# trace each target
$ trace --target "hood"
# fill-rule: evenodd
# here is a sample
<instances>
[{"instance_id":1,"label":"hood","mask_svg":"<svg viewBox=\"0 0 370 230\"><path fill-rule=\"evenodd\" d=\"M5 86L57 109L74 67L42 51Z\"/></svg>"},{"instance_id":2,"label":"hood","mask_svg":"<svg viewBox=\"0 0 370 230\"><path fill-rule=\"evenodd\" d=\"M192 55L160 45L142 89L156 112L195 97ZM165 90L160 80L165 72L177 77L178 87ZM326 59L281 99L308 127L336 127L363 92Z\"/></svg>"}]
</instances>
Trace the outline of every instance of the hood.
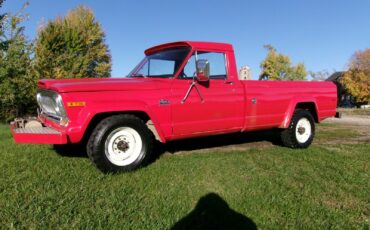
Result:
<instances>
[{"instance_id":1,"label":"hood","mask_svg":"<svg viewBox=\"0 0 370 230\"><path fill-rule=\"evenodd\" d=\"M38 86L39 88L49 90L56 91L61 93L68 92L81 92L104 91L118 91L141 90L145 90L158 89L161 84L158 82L162 82L166 79L140 78L98 78L100 79L92 78L87 79L70 79L56 80L44 79L39 81Z\"/></svg>"}]
</instances>

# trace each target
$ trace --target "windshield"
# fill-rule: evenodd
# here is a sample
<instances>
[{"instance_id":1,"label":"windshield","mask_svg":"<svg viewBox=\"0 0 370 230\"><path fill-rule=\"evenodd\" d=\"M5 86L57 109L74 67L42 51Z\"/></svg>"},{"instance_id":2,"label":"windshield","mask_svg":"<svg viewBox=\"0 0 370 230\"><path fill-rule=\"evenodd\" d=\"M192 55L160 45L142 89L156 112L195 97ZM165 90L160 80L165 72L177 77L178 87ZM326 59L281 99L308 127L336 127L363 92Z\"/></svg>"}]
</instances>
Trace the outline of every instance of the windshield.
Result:
<instances>
[{"instance_id":1,"label":"windshield","mask_svg":"<svg viewBox=\"0 0 370 230\"><path fill-rule=\"evenodd\" d=\"M190 47L180 47L178 48L174 48L160 51L150 55L146 56L134 69L127 77L141 77L164 78L168 78L173 77L183 62L190 50Z\"/></svg>"}]
</instances>

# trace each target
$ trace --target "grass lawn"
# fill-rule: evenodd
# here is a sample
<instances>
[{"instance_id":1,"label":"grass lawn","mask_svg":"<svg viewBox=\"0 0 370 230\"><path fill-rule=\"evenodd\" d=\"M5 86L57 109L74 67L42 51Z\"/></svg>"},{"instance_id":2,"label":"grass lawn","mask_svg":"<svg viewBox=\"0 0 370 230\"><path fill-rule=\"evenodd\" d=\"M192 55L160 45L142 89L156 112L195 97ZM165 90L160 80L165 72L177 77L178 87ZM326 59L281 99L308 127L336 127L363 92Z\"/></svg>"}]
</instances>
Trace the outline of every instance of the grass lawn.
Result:
<instances>
[{"instance_id":1,"label":"grass lawn","mask_svg":"<svg viewBox=\"0 0 370 230\"><path fill-rule=\"evenodd\" d=\"M370 169L370 143L352 144L339 141L360 135L355 129L351 130L328 124L324 124L318 127L317 139L309 149L295 150L273 145L262 148L258 147L251 147L244 150L212 150L172 154L167 153L147 167L132 173L113 175L105 175L96 170L86 157L69 157L58 155L49 145L28 145L14 144L7 126L0 124L0 229L13 228L74 228L167 229L173 227L177 229L186 228L191 229L212 228L230 229L234 228L285 229L369 229ZM338 138L338 142L324 142Z\"/></svg>"}]
</instances>

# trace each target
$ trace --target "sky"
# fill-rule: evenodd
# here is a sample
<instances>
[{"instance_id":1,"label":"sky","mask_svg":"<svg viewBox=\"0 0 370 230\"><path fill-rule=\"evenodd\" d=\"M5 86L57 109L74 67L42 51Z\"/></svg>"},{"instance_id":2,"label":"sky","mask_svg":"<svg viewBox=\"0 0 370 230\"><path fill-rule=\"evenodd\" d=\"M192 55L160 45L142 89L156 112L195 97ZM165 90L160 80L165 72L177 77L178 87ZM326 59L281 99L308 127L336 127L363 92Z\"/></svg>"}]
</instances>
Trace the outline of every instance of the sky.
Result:
<instances>
[{"instance_id":1,"label":"sky","mask_svg":"<svg viewBox=\"0 0 370 230\"><path fill-rule=\"evenodd\" d=\"M370 0L252 0L214 0L210 1L200 0L185 0L181 1L171 0L62 0L29 0L29 6L25 9L29 16L28 20L24 23L26 36L31 40L36 38L38 25L59 16L63 16L70 10L81 4L90 7L94 12L97 19L101 24L106 36L106 41L112 54L112 77L121 77L127 75L134 66L144 57L144 50L152 46L167 42L186 40L224 42L233 44L236 56L238 68L247 64L252 70L253 79L257 79L260 72L260 63L266 56L265 44L271 44L280 52L290 56L293 63L303 62L308 70L317 72L325 70L332 72L346 69L350 58L355 51L370 48ZM5 0L1 12L17 12L21 8L25 1L21 0Z\"/></svg>"}]
</instances>

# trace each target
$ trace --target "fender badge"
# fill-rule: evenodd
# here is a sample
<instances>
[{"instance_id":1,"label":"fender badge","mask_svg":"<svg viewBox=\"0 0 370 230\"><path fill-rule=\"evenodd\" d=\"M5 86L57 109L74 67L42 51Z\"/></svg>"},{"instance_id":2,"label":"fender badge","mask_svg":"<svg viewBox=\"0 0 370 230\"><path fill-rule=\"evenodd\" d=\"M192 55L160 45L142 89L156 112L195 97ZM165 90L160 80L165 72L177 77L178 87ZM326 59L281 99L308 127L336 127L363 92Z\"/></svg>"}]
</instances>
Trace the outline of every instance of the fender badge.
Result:
<instances>
[{"instance_id":1,"label":"fender badge","mask_svg":"<svg viewBox=\"0 0 370 230\"><path fill-rule=\"evenodd\" d=\"M169 100L163 99L162 98L159 102L160 105L169 105L170 104Z\"/></svg>"}]
</instances>

